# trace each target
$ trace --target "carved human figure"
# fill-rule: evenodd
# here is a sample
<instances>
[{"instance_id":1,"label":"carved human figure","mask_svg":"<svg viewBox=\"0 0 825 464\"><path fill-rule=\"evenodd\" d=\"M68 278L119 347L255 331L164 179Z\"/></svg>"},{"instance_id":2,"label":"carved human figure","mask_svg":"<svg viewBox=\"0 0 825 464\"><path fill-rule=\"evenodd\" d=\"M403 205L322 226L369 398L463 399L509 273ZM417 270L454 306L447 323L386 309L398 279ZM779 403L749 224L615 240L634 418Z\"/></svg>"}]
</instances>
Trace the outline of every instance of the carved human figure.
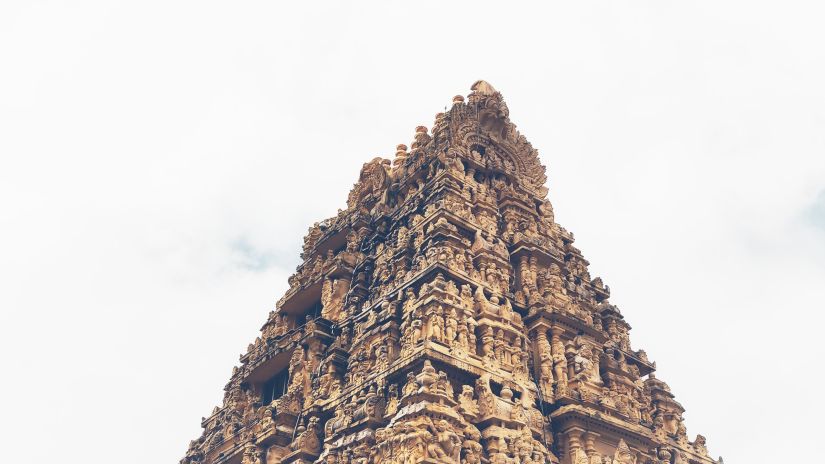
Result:
<instances>
[{"instance_id":1,"label":"carved human figure","mask_svg":"<svg viewBox=\"0 0 825 464\"><path fill-rule=\"evenodd\" d=\"M407 375L406 382L402 390L402 394L405 396L415 393L418 389L418 383L417 385L415 374L412 372L408 372Z\"/></svg>"},{"instance_id":2,"label":"carved human figure","mask_svg":"<svg viewBox=\"0 0 825 464\"><path fill-rule=\"evenodd\" d=\"M383 370L389 367L389 351L385 343L381 343L376 349L376 366L379 370Z\"/></svg>"},{"instance_id":3,"label":"carved human figure","mask_svg":"<svg viewBox=\"0 0 825 464\"><path fill-rule=\"evenodd\" d=\"M414 427L408 424L405 428L404 441L404 446L407 451L407 457L404 464L409 463L421 462L428 454L430 444L435 442L430 431L424 428L420 428Z\"/></svg>"},{"instance_id":4,"label":"carved human figure","mask_svg":"<svg viewBox=\"0 0 825 464\"><path fill-rule=\"evenodd\" d=\"M482 356L487 359L494 359L495 354L494 351L495 342L495 338L493 334L493 329L489 326L485 326L482 330L481 340L482 342Z\"/></svg>"},{"instance_id":5,"label":"carved human figure","mask_svg":"<svg viewBox=\"0 0 825 464\"><path fill-rule=\"evenodd\" d=\"M486 374L476 380L475 390L478 400L479 412L481 416L484 416L494 414L496 410L496 399L490 387L490 378L489 374Z\"/></svg>"},{"instance_id":6,"label":"carved human figure","mask_svg":"<svg viewBox=\"0 0 825 464\"><path fill-rule=\"evenodd\" d=\"M556 396L565 395L567 392L567 359L566 359L564 346L561 341L559 334L554 330L551 337L551 347L555 382L555 392Z\"/></svg>"},{"instance_id":7,"label":"carved human figure","mask_svg":"<svg viewBox=\"0 0 825 464\"><path fill-rule=\"evenodd\" d=\"M287 390L289 392L295 392L299 390L303 391L305 384L305 380L306 373L304 356L305 356L304 349L299 345L294 351L290 361L289 374L290 380L290 384Z\"/></svg>"},{"instance_id":8,"label":"carved human figure","mask_svg":"<svg viewBox=\"0 0 825 464\"><path fill-rule=\"evenodd\" d=\"M432 328L432 339L438 341L443 342L445 337L445 329L444 308L440 306L433 308L433 312L431 316L431 321L435 322Z\"/></svg>"},{"instance_id":9,"label":"carved human figure","mask_svg":"<svg viewBox=\"0 0 825 464\"><path fill-rule=\"evenodd\" d=\"M421 338L422 324L421 319L414 319L410 324L410 334L411 334L409 338L411 346L409 347L412 348L416 346L419 342Z\"/></svg>"},{"instance_id":10,"label":"carved human figure","mask_svg":"<svg viewBox=\"0 0 825 464\"><path fill-rule=\"evenodd\" d=\"M545 298L554 303L554 306L559 307L567 300L567 291L564 286L561 271L558 265L553 262L546 271L542 280L542 293Z\"/></svg>"},{"instance_id":11,"label":"carved human figure","mask_svg":"<svg viewBox=\"0 0 825 464\"><path fill-rule=\"evenodd\" d=\"M319 388L317 394L318 398L327 398L336 394L340 386L335 366L332 362L326 362L326 370L319 380Z\"/></svg>"},{"instance_id":12,"label":"carved human figure","mask_svg":"<svg viewBox=\"0 0 825 464\"><path fill-rule=\"evenodd\" d=\"M456 269L463 271L466 267L467 262L466 257L463 251L462 251L455 253L454 260L454 264Z\"/></svg>"},{"instance_id":13,"label":"carved human figure","mask_svg":"<svg viewBox=\"0 0 825 464\"><path fill-rule=\"evenodd\" d=\"M442 419L435 422L429 421L426 425L435 438L428 445L428 452L429 456L442 462L459 464L462 439L452 429L449 423L446 420Z\"/></svg>"},{"instance_id":14,"label":"carved human figure","mask_svg":"<svg viewBox=\"0 0 825 464\"><path fill-rule=\"evenodd\" d=\"M379 463L388 461L391 455L390 441L388 438L388 429L382 427L375 430L374 437L375 441L375 445L372 449L373 453L371 460L372 463Z\"/></svg>"},{"instance_id":15,"label":"carved human figure","mask_svg":"<svg viewBox=\"0 0 825 464\"><path fill-rule=\"evenodd\" d=\"M476 353L477 349L477 343L476 328L478 327L478 323L475 318L470 316L466 318L466 322L467 330L469 341L469 351L474 354Z\"/></svg>"},{"instance_id":16,"label":"carved human figure","mask_svg":"<svg viewBox=\"0 0 825 464\"><path fill-rule=\"evenodd\" d=\"M468 385L462 385L462 391L459 396L459 410L470 417L474 417L478 415L479 410L478 405L474 397L474 390L472 386Z\"/></svg>"},{"instance_id":17,"label":"carved human figure","mask_svg":"<svg viewBox=\"0 0 825 464\"><path fill-rule=\"evenodd\" d=\"M582 448L578 448L574 450L572 455L571 464L589 464L589 458L586 453Z\"/></svg>"},{"instance_id":18,"label":"carved human figure","mask_svg":"<svg viewBox=\"0 0 825 464\"><path fill-rule=\"evenodd\" d=\"M399 227L397 232L396 247L400 249L406 248L408 242L409 236L409 229L402 224Z\"/></svg>"},{"instance_id":19,"label":"carved human figure","mask_svg":"<svg viewBox=\"0 0 825 464\"><path fill-rule=\"evenodd\" d=\"M257 447L254 444L250 443L244 448L241 464L262 464L262 462L260 454L261 454Z\"/></svg>"},{"instance_id":20,"label":"carved human figure","mask_svg":"<svg viewBox=\"0 0 825 464\"><path fill-rule=\"evenodd\" d=\"M626 442L621 438L613 457L613 464L636 464L637 459L636 455L628 446Z\"/></svg>"},{"instance_id":21,"label":"carved human figure","mask_svg":"<svg viewBox=\"0 0 825 464\"><path fill-rule=\"evenodd\" d=\"M498 277L497 267L495 263L489 263L486 268L486 272L484 274L484 278L492 289L497 292L500 292L501 290L499 282Z\"/></svg>"},{"instance_id":22,"label":"carved human figure","mask_svg":"<svg viewBox=\"0 0 825 464\"><path fill-rule=\"evenodd\" d=\"M502 451L496 451L491 453L489 462L492 464L511 464L512 460L507 456L507 454Z\"/></svg>"},{"instance_id":23,"label":"carved human figure","mask_svg":"<svg viewBox=\"0 0 825 464\"><path fill-rule=\"evenodd\" d=\"M503 302L500 307L500 313L502 318L506 320L511 321L515 319L515 314L513 310L512 305L509 298L503 298Z\"/></svg>"},{"instance_id":24,"label":"carved human figure","mask_svg":"<svg viewBox=\"0 0 825 464\"><path fill-rule=\"evenodd\" d=\"M469 346L469 338L467 325L466 318L462 318L462 320L458 322L455 329L457 333L456 339L456 343L458 347L462 350L466 352Z\"/></svg>"},{"instance_id":25,"label":"carved human figure","mask_svg":"<svg viewBox=\"0 0 825 464\"><path fill-rule=\"evenodd\" d=\"M450 297L455 297L450 299L458 303L459 290L454 281L448 280L445 286L445 290Z\"/></svg>"},{"instance_id":26,"label":"carved human figure","mask_svg":"<svg viewBox=\"0 0 825 464\"><path fill-rule=\"evenodd\" d=\"M469 464L481 464L483 459L483 447L478 441L478 439L465 438L462 444L463 452L462 463Z\"/></svg>"},{"instance_id":27,"label":"carved human figure","mask_svg":"<svg viewBox=\"0 0 825 464\"><path fill-rule=\"evenodd\" d=\"M444 342L448 345L452 345L452 344L456 337L458 329L458 321L457 314L454 308L450 308L445 321L446 323Z\"/></svg>"},{"instance_id":28,"label":"carved human figure","mask_svg":"<svg viewBox=\"0 0 825 464\"><path fill-rule=\"evenodd\" d=\"M519 276L522 290L524 294L525 298L529 299L531 292L535 285L535 282L529 268L529 258L525 255L521 255L518 268L519 270Z\"/></svg>"},{"instance_id":29,"label":"carved human figure","mask_svg":"<svg viewBox=\"0 0 825 464\"><path fill-rule=\"evenodd\" d=\"M411 287L406 287L404 294L404 302L402 306L402 316L406 317L411 314L416 302L417 297L413 288Z\"/></svg>"},{"instance_id":30,"label":"carved human figure","mask_svg":"<svg viewBox=\"0 0 825 464\"><path fill-rule=\"evenodd\" d=\"M352 450L352 464L368 464L370 460L371 452L371 447L365 442L361 442L354 446Z\"/></svg>"},{"instance_id":31,"label":"carved human figure","mask_svg":"<svg viewBox=\"0 0 825 464\"><path fill-rule=\"evenodd\" d=\"M333 417L331 418L325 423L324 427L325 437L332 437L336 430L338 425L343 422L344 409L339 407L335 409Z\"/></svg>"},{"instance_id":32,"label":"carved human figure","mask_svg":"<svg viewBox=\"0 0 825 464\"><path fill-rule=\"evenodd\" d=\"M427 317L427 323L426 327L427 333L427 339L434 340L440 340L442 335L441 327L443 324L443 320L437 313L437 308L433 306L428 309L426 313Z\"/></svg>"},{"instance_id":33,"label":"carved human figure","mask_svg":"<svg viewBox=\"0 0 825 464\"><path fill-rule=\"evenodd\" d=\"M495 333L494 349L495 353L495 357L498 362L501 363L505 361L505 355L507 344L504 333L503 329L498 329Z\"/></svg>"},{"instance_id":34,"label":"carved human figure","mask_svg":"<svg viewBox=\"0 0 825 464\"><path fill-rule=\"evenodd\" d=\"M597 384L601 384L602 381L598 373L599 365L592 360L594 359L598 359L593 352L591 347L587 344L581 344L579 349L574 358L574 369L577 375L577 379L583 380Z\"/></svg>"},{"instance_id":35,"label":"carved human figure","mask_svg":"<svg viewBox=\"0 0 825 464\"><path fill-rule=\"evenodd\" d=\"M322 307L328 308L330 306L332 298L334 279L330 278L325 278L323 281L321 295L321 301Z\"/></svg>"},{"instance_id":36,"label":"carved human figure","mask_svg":"<svg viewBox=\"0 0 825 464\"><path fill-rule=\"evenodd\" d=\"M439 371L437 379L435 385L437 393L447 396L451 399L453 399L454 393L452 386L448 379L447 374L443 371Z\"/></svg>"},{"instance_id":37,"label":"carved human figure","mask_svg":"<svg viewBox=\"0 0 825 464\"><path fill-rule=\"evenodd\" d=\"M267 405L261 409L259 428L260 430L264 431L272 428L274 424L273 419L274 409L271 405Z\"/></svg>"},{"instance_id":38,"label":"carved human figure","mask_svg":"<svg viewBox=\"0 0 825 464\"><path fill-rule=\"evenodd\" d=\"M283 336L288 330L288 326L289 322L286 314L282 313L278 313L277 316L275 327L273 332L273 336L277 337L278 336Z\"/></svg>"}]
</instances>

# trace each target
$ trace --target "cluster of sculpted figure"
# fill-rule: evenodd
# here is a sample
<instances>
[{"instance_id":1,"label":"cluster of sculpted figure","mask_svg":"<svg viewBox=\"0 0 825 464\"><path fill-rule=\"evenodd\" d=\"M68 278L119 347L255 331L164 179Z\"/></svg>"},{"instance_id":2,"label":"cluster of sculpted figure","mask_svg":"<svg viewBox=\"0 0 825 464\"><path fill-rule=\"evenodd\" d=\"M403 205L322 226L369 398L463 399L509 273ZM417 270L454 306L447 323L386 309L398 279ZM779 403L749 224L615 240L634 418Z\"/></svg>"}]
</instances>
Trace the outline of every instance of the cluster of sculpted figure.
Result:
<instances>
[{"instance_id":1,"label":"cluster of sculpted figure","mask_svg":"<svg viewBox=\"0 0 825 464\"><path fill-rule=\"evenodd\" d=\"M386 462L396 464L408 464L419 463L427 459L444 464L458 464L461 447L461 439L452 429L451 425L442 419L436 422L426 416L419 416L418 418L400 423L376 432L376 445L373 449L378 452L373 456L373 463Z\"/></svg>"},{"instance_id":2,"label":"cluster of sculpted figure","mask_svg":"<svg viewBox=\"0 0 825 464\"><path fill-rule=\"evenodd\" d=\"M407 289L405 302L402 306L402 311L405 315L401 326L403 340L407 349L412 349L422 340L432 340L466 353L475 353L475 330L476 322L462 307L442 304L429 304L421 307L413 289ZM455 303L461 303L456 294Z\"/></svg>"}]
</instances>

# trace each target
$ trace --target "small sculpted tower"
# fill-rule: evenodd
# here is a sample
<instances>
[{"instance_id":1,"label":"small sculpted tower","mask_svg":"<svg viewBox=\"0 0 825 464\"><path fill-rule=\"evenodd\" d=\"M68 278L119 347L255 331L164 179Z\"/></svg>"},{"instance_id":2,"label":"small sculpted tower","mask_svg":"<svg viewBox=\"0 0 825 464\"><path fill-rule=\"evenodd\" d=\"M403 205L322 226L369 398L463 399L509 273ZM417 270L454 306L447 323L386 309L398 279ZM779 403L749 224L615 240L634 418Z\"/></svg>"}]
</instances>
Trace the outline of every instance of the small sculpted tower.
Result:
<instances>
[{"instance_id":1,"label":"small sculpted tower","mask_svg":"<svg viewBox=\"0 0 825 464\"><path fill-rule=\"evenodd\" d=\"M342 212L310 228L304 242L301 265L289 280L290 285L227 383L223 404L202 420L203 436L192 442L182 464L370 463L615 464L709 464L718 462L710 458L701 434L690 442L682 420L683 409L664 382L654 377L655 366L642 350L632 349L628 334L630 327L617 307L608 302L609 288L588 272L588 263L573 243L573 235L556 223L547 194L545 172L537 153L509 120L509 113L500 93L484 81L477 81L467 100L456 95L449 110L437 115L431 132L418 126L410 148L399 144L394 160L376 158L365 164Z\"/></svg>"}]
</instances>

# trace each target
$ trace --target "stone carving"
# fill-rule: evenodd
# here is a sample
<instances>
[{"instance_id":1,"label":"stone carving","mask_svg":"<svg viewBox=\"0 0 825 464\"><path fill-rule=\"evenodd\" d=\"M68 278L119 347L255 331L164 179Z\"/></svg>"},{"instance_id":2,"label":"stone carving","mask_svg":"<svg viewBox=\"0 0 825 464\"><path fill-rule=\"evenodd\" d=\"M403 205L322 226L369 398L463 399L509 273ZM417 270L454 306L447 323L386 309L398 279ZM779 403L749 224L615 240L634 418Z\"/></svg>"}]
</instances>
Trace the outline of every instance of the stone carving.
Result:
<instances>
[{"instance_id":1,"label":"stone carving","mask_svg":"<svg viewBox=\"0 0 825 464\"><path fill-rule=\"evenodd\" d=\"M350 281L342 278L336 279L326 278L323 283L321 299L322 309L321 316L330 320L337 321L341 316L341 311L343 308L344 299L350 287Z\"/></svg>"},{"instance_id":2,"label":"stone carving","mask_svg":"<svg viewBox=\"0 0 825 464\"><path fill-rule=\"evenodd\" d=\"M542 330L538 332L536 340L538 354L539 364L538 374L539 382L542 391L542 395L550 401L553 399L553 386L554 382L552 349L548 340L546 332Z\"/></svg>"},{"instance_id":3,"label":"stone carving","mask_svg":"<svg viewBox=\"0 0 825 464\"><path fill-rule=\"evenodd\" d=\"M560 342L560 337L557 331L554 331L552 335L551 348L551 356L553 360L553 367L555 375L555 387L554 392L558 398L567 394L567 363L564 345Z\"/></svg>"},{"instance_id":4,"label":"stone carving","mask_svg":"<svg viewBox=\"0 0 825 464\"><path fill-rule=\"evenodd\" d=\"M316 455L320 454L321 448L319 420L318 417L311 417L306 426L302 426L297 429L297 436L290 446L294 450L299 450L312 455Z\"/></svg>"},{"instance_id":5,"label":"stone carving","mask_svg":"<svg viewBox=\"0 0 825 464\"><path fill-rule=\"evenodd\" d=\"M636 464L637 460L636 454L632 452L624 440L620 438L617 448L613 457L613 464Z\"/></svg>"},{"instance_id":6,"label":"stone carving","mask_svg":"<svg viewBox=\"0 0 825 464\"><path fill-rule=\"evenodd\" d=\"M666 384L654 376L655 365L643 350L632 350L628 324L617 307L609 302L610 288L598 277L592 277L572 234L556 223L545 185L546 175L537 153L512 122L503 96L486 81L477 81L468 97L455 97L449 109L437 115L431 131L418 125L411 144L397 144L393 161L378 157L364 164L347 200L347 208L311 227L304 239L300 264L288 281L290 286L232 372L222 404L203 420L203 435L190 443L182 463L303 464L443 463L448 464L648 464L714 464L702 435L689 442L683 419L684 410Z\"/></svg>"},{"instance_id":7,"label":"stone carving","mask_svg":"<svg viewBox=\"0 0 825 464\"><path fill-rule=\"evenodd\" d=\"M692 445L696 453L703 456L708 456L708 451L706 447L706 438L702 435L698 435Z\"/></svg>"},{"instance_id":8,"label":"stone carving","mask_svg":"<svg viewBox=\"0 0 825 464\"><path fill-rule=\"evenodd\" d=\"M590 345L582 341L581 337L577 337L573 344L573 358L575 377L577 380L581 380L593 383L599 385L603 383L599 374L599 359L598 355L594 353Z\"/></svg>"},{"instance_id":9,"label":"stone carving","mask_svg":"<svg viewBox=\"0 0 825 464\"><path fill-rule=\"evenodd\" d=\"M248 443L244 448L241 464L263 464L261 459L260 452L256 446L252 443Z\"/></svg>"}]
</instances>

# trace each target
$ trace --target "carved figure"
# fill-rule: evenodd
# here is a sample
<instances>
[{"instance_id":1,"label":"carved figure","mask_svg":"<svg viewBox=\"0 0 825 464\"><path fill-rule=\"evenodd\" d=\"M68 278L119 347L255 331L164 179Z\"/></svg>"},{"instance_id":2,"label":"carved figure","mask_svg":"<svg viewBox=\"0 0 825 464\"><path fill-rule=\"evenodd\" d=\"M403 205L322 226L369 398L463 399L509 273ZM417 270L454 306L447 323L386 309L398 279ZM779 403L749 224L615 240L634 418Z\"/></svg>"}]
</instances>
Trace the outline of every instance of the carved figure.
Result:
<instances>
[{"instance_id":1,"label":"carved figure","mask_svg":"<svg viewBox=\"0 0 825 464\"><path fill-rule=\"evenodd\" d=\"M613 457L613 464L636 464L637 459L636 454L632 452L624 440L620 439L615 453Z\"/></svg>"}]
</instances>

